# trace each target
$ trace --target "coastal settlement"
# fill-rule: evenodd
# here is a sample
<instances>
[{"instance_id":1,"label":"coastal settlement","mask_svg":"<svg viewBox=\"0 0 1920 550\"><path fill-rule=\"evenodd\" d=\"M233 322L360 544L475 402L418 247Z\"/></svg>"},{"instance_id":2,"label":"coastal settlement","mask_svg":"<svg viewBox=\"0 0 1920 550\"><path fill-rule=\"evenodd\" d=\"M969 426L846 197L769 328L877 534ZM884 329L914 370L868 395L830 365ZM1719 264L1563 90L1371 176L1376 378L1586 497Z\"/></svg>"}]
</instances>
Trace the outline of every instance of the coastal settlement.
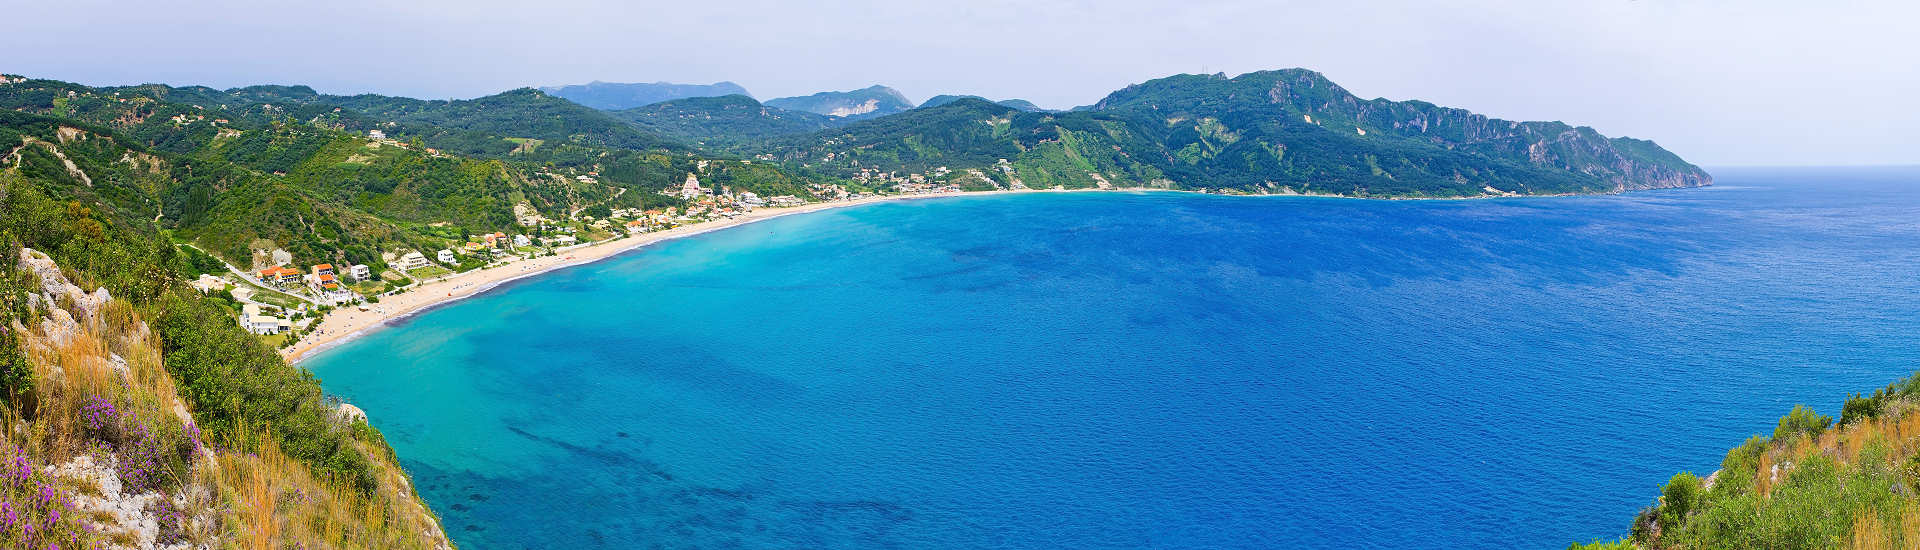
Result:
<instances>
[{"instance_id":1,"label":"coastal settlement","mask_svg":"<svg viewBox=\"0 0 1920 550\"><path fill-rule=\"evenodd\" d=\"M444 248L383 250L380 264L294 264L292 254L268 241L255 242L250 267L227 265L227 274L202 274L192 285L203 293L224 293L243 306L234 322L281 350L290 361L384 321L435 303L466 296L500 282L592 260L657 241L788 214L885 200L960 194L958 186L930 184L919 175L900 175L887 192L851 191L838 185L814 184L807 190L820 200L811 201L790 195L763 197L752 192L702 183L696 174L690 173L676 185L661 191L684 200L684 207L612 209L600 218L577 210L565 219L552 219L527 208L518 210L516 229L447 240ZM892 174L872 174L875 179L896 179ZM594 174L575 175L590 184Z\"/></svg>"}]
</instances>

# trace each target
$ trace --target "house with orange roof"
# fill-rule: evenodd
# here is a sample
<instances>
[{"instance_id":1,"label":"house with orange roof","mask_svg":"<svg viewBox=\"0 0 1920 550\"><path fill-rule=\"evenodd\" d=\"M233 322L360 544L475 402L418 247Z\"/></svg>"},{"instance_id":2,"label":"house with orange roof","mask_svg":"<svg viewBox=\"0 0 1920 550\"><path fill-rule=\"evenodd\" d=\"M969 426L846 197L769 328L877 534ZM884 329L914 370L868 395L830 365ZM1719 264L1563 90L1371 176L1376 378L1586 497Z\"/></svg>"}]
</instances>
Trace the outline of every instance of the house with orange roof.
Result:
<instances>
[{"instance_id":1,"label":"house with orange roof","mask_svg":"<svg viewBox=\"0 0 1920 550\"><path fill-rule=\"evenodd\" d=\"M261 282L280 287L300 284L301 273L295 269L280 267L270 267L259 271L258 276Z\"/></svg>"}]
</instances>

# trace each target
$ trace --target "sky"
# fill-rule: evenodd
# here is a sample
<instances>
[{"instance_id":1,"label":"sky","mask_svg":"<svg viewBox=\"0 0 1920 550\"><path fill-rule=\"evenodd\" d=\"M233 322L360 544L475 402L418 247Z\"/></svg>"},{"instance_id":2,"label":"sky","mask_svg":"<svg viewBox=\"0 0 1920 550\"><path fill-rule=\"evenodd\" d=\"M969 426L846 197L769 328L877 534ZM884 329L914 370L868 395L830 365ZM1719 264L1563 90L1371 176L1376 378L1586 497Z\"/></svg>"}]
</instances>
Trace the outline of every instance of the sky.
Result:
<instances>
[{"instance_id":1,"label":"sky","mask_svg":"<svg viewBox=\"0 0 1920 550\"><path fill-rule=\"evenodd\" d=\"M1227 73L1294 67L1316 69L1362 98L1419 99L1507 119L1554 120L1594 127L1603 133L1650 139L1703 166L1920 164L1920 31L1920 2L1688 1L1651 0L1316 2L1233 0L1046 0L581 2L557 0L285 1L196 1L0 0L0 11L13 21L0 35L0 72L100 85L159 83L226 88L254 84L307 84L324 93L375 93L427 98L469 98L520 87L604 81L707 83L730 79L762 99L885 84L917 101L945 93L1028 99L1052 109L1088 104L1128 84L1181 73Z\"/></svg>"}]
</instances>

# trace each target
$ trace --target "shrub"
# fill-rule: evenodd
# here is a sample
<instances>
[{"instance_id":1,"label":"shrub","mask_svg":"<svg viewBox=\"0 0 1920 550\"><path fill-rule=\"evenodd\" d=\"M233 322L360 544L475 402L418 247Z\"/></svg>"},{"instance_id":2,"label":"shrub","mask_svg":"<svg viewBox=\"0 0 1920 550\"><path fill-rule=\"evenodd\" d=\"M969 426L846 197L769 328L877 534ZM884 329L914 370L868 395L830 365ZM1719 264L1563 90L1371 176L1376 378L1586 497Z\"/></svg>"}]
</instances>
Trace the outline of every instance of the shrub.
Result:
<instances>
[{"instance_id":1,"label":"shrub","mask_svg":"<svg viewBox=\"0 0 1920 550\"><path fill-rule=\"evenodd\" d=\"M1781 418L1774 432L1772 439L1776 441L1783 441L1801 434L1805 434L1809 436L1817 436L1824 432L1832 423L1831 417L1817 414L1813 409L1804 405L1795 405L1788 415Z\"/></svg>"},{"instance_id":2,"label":"shrub","mask_svg":"<svg viewBox=\"0 0 1920 550\"><path fill-rule=\"evenodd\" d=\"M1844 403L1839 425L1844 426L1857 422L1878 417L1884 410L1884 393L1877 393L1870 397L1863 396L1851 393Z\"/></svg>"},{"instance_id":3,"label":"shrub","mask_svg":"<svg viewBox=\"0 0 1920 550\"><path fill-rule=\"evenodd\" d=\"M246 425L271 426L274 437L289 456L311 468L318 478L343 483L367 494L378 485L369 460L357 448L352 430L339 425L323 402L319 381L308 371L286 364L280 356L231 322L224 311L209 302L183 292L175 292L162 301L162 313L153 327L161 340L166 369L174 376L180 395L192 404L196 423L217 441L231 441L250 449L258 446L257 434L241 427Z\"/></svg>"},{"instance_id":4,"label":"shrub","mask_svg":"<svg viewBox=\"0 0 1920 550\"><path fill-rule=\"evenodd\" d=\"M1659 516L1660 524L1663 530L1678 530L1700 501L1703 493L1701 479L1689 472L1682 472L1673 476L1662 489L1661 504Z\"/></svg>"}]
</instances>

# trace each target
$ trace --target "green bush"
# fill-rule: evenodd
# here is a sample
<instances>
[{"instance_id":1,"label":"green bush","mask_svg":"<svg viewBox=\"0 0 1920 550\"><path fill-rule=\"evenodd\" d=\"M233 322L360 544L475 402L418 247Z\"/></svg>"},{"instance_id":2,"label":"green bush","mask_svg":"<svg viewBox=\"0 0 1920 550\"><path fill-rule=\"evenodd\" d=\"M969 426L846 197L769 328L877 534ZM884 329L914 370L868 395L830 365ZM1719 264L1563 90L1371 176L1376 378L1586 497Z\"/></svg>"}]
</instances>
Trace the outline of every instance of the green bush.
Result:
<instances>
[{"instance_id":1,"label":"green bush","mask_svg":"<svg viewBox=\"0 0 1920 550\"><path fill-rule=\"evenodd\" d=\"M1844 426L1857 422L1878 417L1883 412L1885 393L1877 393L1870 397L1863 396L1851 393L1844 403L1839 425Z\"/></svg>"},{"instance_id":2,"label":"green bush","mask_svg":"<svg viewBox=\"0 0 1920 550\"><path fill-rule=\"evenodd\" d=\"M1662 527L1668 529L1676 529L1684 523L1686 519L1700 501L1703 493L1701 479L1689 472L1682 472L1672 477L1662 490L1660 513L1659 517Z\"/></svg>"},{"instance_id":3,"label":"green bush","mask_svg":"<svg viewBox=\"0 0 1920 550\"><path fill-rule=\"evenodd\" d=\"M174 376L180 395L192 404L197 424L216 441L238 441L251 447L261 428L270 429L288 455L312 468L318 476L368 493L378 485L369 460L357 450L351 430L332 419L332 410L325 406L318 380L308 371L286 364L279 355L230 321L226 311L187 292L178 292L168 295L159 306L160 314L153 326L161 341L165 367Z\"/></svg>"},{"instance_id":4,"label":"green bush","mask_svg":"<svg viewBox=\"0 0 1920 550\"><path fill-rule=\"evenodd\" d=\"M1805 434L1810 437L1816 437L1825 431L1832 423L1831 417L1817 414L1813 409L1804 405L1795 405L1788 415L1781 418L1772 437L1776 441L1783 441L1801 434Z\"/></svg>"},{"instance_id":5,"label":"green bush","mask_svg":"<svg viewBox=\"0 0 1920 550\"><path fill-rule=\"evenodd\" d=\"M1569 546L1567 550L1636 550L1636 547L1630 543L1623 541L1615 541L1609 542L1595 541L1587 544L1574 543Z\"/></svg>"}]
</instances>

